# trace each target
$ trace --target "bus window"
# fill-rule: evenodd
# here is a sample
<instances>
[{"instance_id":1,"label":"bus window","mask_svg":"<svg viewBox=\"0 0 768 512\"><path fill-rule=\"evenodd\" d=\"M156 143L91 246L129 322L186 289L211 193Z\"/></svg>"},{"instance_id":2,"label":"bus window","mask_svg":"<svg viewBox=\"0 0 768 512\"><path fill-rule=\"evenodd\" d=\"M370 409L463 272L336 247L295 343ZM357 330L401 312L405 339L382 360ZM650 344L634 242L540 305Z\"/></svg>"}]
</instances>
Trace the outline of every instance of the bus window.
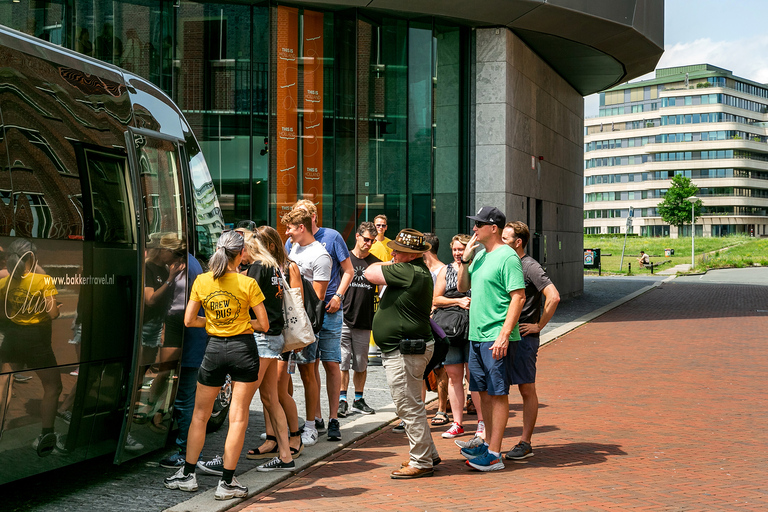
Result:
<instances>
[{"instance_id":1,"label":"bus window","mask_svg":"<svg viewBox=\"0 0 768 512\"><path fill-rule=\"evenodd\" d=\"M94 230L94 239L98 242L121 243L134 243L134 236L131 221L131 208L126 180L126 172L127 162L125 157L119 157L89 150L85 151L93 208Z\"/></svg>"}]
</instances>

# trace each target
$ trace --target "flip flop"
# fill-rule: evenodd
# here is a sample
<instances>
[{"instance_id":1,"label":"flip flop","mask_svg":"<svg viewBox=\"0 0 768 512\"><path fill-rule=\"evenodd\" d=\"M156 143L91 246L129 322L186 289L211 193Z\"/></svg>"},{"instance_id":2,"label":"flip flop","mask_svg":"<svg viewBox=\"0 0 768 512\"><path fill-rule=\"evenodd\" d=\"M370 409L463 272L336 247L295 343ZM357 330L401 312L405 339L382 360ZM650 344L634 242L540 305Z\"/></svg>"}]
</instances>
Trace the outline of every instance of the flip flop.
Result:
<instances>
[{"instance_id":1,"label":"flip flop","mask_svg":"<svg viewBox=\"0 0 768 512\"><path fill-rule=\"evenodd\" d=\"M431 425L436 426L445 425L451 422L449 419L446 412L438 411L432 419L431 421Z\"/></svg>"}]
</instances>

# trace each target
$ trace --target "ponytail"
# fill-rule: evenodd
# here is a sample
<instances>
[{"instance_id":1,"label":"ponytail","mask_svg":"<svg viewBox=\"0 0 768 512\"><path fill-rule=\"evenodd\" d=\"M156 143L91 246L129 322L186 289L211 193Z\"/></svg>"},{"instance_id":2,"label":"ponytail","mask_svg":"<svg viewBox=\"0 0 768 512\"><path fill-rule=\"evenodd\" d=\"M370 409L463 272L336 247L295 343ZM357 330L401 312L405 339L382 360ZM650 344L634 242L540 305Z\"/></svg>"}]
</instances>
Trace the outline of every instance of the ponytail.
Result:
<instances>
[{"instance_id":1,"label":"ponytail","mask_svg":"<svg viewBox=\"0 0 768 512\"><path fill-rule=\"evenodd\" d=\"M228 265L240 254L244 246L244 240L242 235L235 231L226 231L220 236L216 250L209 261L209 266L215 280L220 278L226 273Z\"/></svg>"}]
</instances>

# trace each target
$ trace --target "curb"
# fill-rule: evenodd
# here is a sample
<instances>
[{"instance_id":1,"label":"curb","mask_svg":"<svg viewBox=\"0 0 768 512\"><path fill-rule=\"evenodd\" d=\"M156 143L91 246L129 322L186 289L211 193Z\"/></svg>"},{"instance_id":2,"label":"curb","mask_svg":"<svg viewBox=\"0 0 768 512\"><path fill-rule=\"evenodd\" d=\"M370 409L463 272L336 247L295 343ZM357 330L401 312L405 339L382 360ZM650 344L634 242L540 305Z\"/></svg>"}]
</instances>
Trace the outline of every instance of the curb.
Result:
<instances>
[{"instance_id":1,"label":"curb","mask_svg":"<svg viewBox=\"0 0 768 512\"><path fill-rule=\"evenodd\" d=\"M254 469L237 476L239 482L248 487L248 495L244 498L219 501L214 499L215 487L200 493L195 493L193 498L170 507L162 512L222 512L239 505L283 481L293 477L331 455L347 448L363 438L393 422L397 417L393 403L384 407L378 408L374 415L364 415L345 425L341 429L343 441L335 442L330 442L321 437L317 444L304 448L299 459L295 459L296 470L289 472L260 472ZM209 478L213 479L218 477L199 475L203 478Z\"/></svg>"},{"instance_id":2,"label":"curb","mask_svg":"<svg viewBox=\"0 0 768 512\"><path fill-rule=\"evenodd\" d=\"M671 281L677 277L677 275L671 275L670 277L640 289L626 296L587 314L575 320L546 333L540 337L540 347L546 345L572 331L588 322L589 322L611 310L626 303L643 294L667 282Z\"/></svg>"}]
</instances>

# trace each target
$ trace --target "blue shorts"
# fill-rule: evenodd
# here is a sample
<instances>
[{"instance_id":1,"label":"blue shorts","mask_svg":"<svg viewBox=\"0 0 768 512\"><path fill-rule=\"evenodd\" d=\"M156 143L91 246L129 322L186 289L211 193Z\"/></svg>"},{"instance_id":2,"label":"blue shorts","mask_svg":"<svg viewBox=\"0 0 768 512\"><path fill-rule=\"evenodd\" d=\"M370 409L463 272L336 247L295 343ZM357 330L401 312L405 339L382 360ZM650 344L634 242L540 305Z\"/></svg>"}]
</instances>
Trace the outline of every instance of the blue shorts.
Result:
<instances>
[{"instance_id":1,"label":"blue shorts","mask_svg":"<svg viewBox=\"0 0 768 512\"><path fill-rule=\"evenodd\" d=\"M451 346L449 349L445 359L442 366L457 364L463 364L468 363L469 359L470 348L470 344L467 343L462 346Z\"/></svg>"},{"instance_id":2,"label":"blue shorts","mask_svg":"<svg viewBox=\"0 0 768 512\"><path fill-rule=\"evenodd\" d=\"M252 334L242 334L237 336L227 337L220 337L210 336L198 374L198 382L204 386L220 387L225 383L227 374L231 375L231 380L237 382L254 382L258 380L259 368L259 356L258 349Z\"/></svg>"},{"instance_id":3,"label":"blue shorts","mask_svg":"<svg viewBox=\"0 0 768 512\"><path fill-rule=\"evenodd\" d=\"M341 330L343 322L343 311L341 308L335 313L331 314L327 312L325 313L322 327L315 342L302 350L297 361L298 364L307 364L315 362L318 358L324 362L341 362Z\"/></svg>"},{"instance_id":4,"label":"blue shorts","mask_svg":"<svg viewBox=\"0 0 768 512\"><path fill-rule=\"evenodd\" d=\"M538 336L523 336L519 342L509 344L511 349L514 345L513 360L513 367L512 384L517 385L531 383L535 383L537 355L540 341Z\"/></svg>"},{"instance_id":5,"label":"blue shorts","mask_svg":"<svg viewBox=\"0 0 768 512\"><path fill-rule=\"evenodd\" d=\"M513 356L514 352L513 345L518 342L510 342L507 355L499 360L493 359L491 348L494 342L481 342L469 341L470 351L468 367L470 375L469 384L470 391L486 392L493 396L508 395L513 373Z\"/></svg>"},{"instance_id":6,"label":"blue shorts","mask_svg":"<svg viewBox=\"0 0 768 512\"><path fill-rule=\"evenodd\" d=\"M277 335L269 335L255 331L254 338L258 347L259 357L263 358L276 359L280 358L284 344L284 338L282 333Z\"/></svg>"}]
</instances>

